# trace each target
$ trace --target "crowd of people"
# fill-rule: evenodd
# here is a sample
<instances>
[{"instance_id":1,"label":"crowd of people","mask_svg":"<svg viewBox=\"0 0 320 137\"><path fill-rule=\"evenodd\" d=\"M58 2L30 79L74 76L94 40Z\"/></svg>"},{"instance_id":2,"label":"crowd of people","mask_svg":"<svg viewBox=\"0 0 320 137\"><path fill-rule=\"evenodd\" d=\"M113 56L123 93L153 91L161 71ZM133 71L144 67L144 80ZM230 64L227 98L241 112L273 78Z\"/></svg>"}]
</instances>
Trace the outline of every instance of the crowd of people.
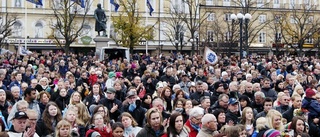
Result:
<instances>
[{"instance_id":1,"label":"crowd of people","mask_svg":"<svg viewBox=\"0 0 320 137\"><path fill-rule=\"evenodd\" d=\"M0 55L0 137L23 137L145 137L283 137L318 137L320 133L319 119L320 109L320 60L312 57L250 56L240 60L237 56L220 56L217 64L208 64L201 55L188 56L179 53L166 56L162 54L154 56L133 54L130 59L122 58L100 61L94 56L81 53L66 55L61 52L54 53L49 52L43 54L35 53L31 55L19 57Z\"/></svg>"}]
</instances>

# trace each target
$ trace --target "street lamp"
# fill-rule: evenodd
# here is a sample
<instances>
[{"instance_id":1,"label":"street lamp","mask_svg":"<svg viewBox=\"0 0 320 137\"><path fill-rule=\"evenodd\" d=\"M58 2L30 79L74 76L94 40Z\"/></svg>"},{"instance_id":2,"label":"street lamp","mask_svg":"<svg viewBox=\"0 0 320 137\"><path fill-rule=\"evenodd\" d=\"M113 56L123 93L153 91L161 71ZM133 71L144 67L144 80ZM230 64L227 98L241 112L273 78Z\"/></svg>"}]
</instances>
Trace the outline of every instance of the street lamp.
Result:
<instances>
[{"instance_id":1,"label":"street lamp","mask_svg":"<svg viewBox=\"0 0 320 137\"><path fill-rule=\"evenodd\" d=\"M240 64L244 54L243 49L243 20L245 20L245 38L246 44L245 46L249 45L248 44L248 23L251 18L251 15L248 13L247 12L244 16L242 13L238 13L237 15L233 14L231 14L231 18L233 21L237 20L239 21L240 33L239 44L240 42Z\"/></svg>"},{"instance_id":2,"label":"street lamp","mask_svg":"<svg viewBox=\"0 0 320 137\"><path fill-rule=\"evenodd\" d=\"M178 47L179 41L177 39L173 42L175 43L176 51L177 53L178 51Z\"/></svg>"}]
</instances>

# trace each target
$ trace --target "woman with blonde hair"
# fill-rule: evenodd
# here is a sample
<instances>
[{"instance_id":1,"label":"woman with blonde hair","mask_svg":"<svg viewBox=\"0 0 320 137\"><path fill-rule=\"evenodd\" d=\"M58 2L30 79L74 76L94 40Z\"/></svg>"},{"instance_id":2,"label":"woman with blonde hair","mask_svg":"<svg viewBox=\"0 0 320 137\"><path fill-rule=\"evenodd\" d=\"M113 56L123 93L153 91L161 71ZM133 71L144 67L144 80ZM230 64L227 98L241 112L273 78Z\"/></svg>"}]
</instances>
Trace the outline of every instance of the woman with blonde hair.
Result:
<instances>
[{"instance_id":1,"label":"woman with blonde hair","mask_svg":"<svg viewBox=\"0 0 320 137\"><path fill-rule=\"evenodd\" d=\"M283 124L281 120L282 120L282 114L278 111L274 109L270 109L272 110L269 110L266 116L267 121L266 124L268 128L277 130L282 131L283 127Z\"/></svg>"},{"instance_id":2,"label":"woman with blonde hair","mask_svg":"<svg viewBox=\"0 0 320 137\"><path fill-rule=\"evenodd\" d=\"M80 103L79 103L75 105L78 109L78 116L79 120L81 120L84 124L85 122L85 128L89 123L90 119L90 115L89 112L84 104Z\"/></svg>"},{"instance_id":3,"label":"woman with blonde hair","mask_svg":"<svg viewBox=\"0 0 320 137\"><path fill-rule=\"evenodd\" d=\"M126 137L132 135L130 136L135 137L139 132L142 128L138 126L138 124L135 120L130 113L126 112L125 112L121 114L120 119L124 127L124 136Z\"/></svg>"},{"instance_id":4,"label":"woman with blonde hair","mask_svg":"<svg viewBox=\"0 0 320 137\"><path fill-rule=\"evenodd\" d=\"M68 121L64 120L62 120L57 124L56 129L56 133L55 137L71 137L71 125Z\"/></svg>"},{"instance_id":5,"label":"woman with blonde hair","mask_svg":"<svg viewBox=\"0 0 320 137\"><path fill-rule=\"evenodd\" d=\"M85 104L82 102L82 98L80 93L75 91L75 92L72 93L70 97L70 100L69 105L75 105L79 103Z\"/></svg>"},{"instance_id":6,"label":"woman with blonde hair","mask_svg":"<svg viewBox=\"0 0 320 137\"><path fill-rule=\"evenodd\" d=\"M69 107L66 111L64 115L63 119L67 121L71 124L72 130L73 133L81 136L81 137L85 136L85 126L84 128L85 124L82 121L77 118L78 116L78 112L77 107L76 107L72 105L73 106L69 106Z\"/></svg>"},{"instance_id":7,"label":"woman with blonde hair","mask_svg":"<svg viewBox=\"0 0 320 137\"><path fill-rule=\"evenodd\" d=\"M304 88L299 84L300 85L296 85L292 94L292 96L295 94L297 94L301 96L303 99L304 97Z\"/></svg>"}]
</instances>

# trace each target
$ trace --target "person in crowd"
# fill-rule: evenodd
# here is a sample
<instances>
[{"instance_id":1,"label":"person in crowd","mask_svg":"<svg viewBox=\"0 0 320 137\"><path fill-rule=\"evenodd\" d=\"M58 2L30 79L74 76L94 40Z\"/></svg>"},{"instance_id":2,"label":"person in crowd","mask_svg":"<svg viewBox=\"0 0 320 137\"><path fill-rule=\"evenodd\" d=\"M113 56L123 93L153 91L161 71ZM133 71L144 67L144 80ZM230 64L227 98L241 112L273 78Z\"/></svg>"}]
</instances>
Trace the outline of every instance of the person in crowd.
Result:
<instances>
[{"instance_id":1,"label":"person in crowd","mask_svg":"<svg viewBox=\"0 0 320 137\"><path fill-rule=\"evenodd\" d=\"M222 109L217 109L213 111L213 116L214 114L217 119L218 124L217 125L217 130L219 131L225 124L226 126L226 118L225 111Z\"/></svg>"},{"instance_id":2,"label":"person in crowd","mask_svg":"<svg viewBox=\"0 0 320 137\"><path fill-rule=\"evenodd\" d=\"M164 101L164 107L166 111L171 112L172 112L173 106L173 101L171 97L172 96L172 92L170 88L171 87L167 87L163 88L163 90L160 96Z\"/></svg>"},{"instance_id":3,"label":"person in crowd","mask_svg":"<svg viewBox=\"0 0 320 137\"><path fill-rule=\"evenodd\" d=\"M205 113L208 113L213 111L208 109L210 109L210 97L208 96L204 96L200 98L200 104L201 102L200 107L202 107L204 109Z\"/></svg>"},{"instance_id":4,"label":"person in crowd","mask_svg":"<svg viewBox=\"0 0 320 137\"><path fill-rule=\"evenodd\" d=\"M170 117L169 125L166 130L166 132L163 136L162 134L162 137L181 136L188 136L189 131L183 124L183 116L179 113L173 113Z\"/></svg>"},{"instance_id":5,"label":"person in crowd","mask_svg":"<svg viewBox=\"0 0 320 137\"><path fill-rule=\"evenodd\" d=\"M304 118L300 116L296 116L294 117L293 118L291 123L291 127L289 128L293 129L294 133L294 135L295 137L302 134L303 133L307 133L307 129L306 131L307 126Z\"/></svg>"},{"instance_id":6,"label":"person in crowd","mask_svg":"<svg viewBox=\"0 0 320 137\"><path fill-rule=\"evenodd\" d=\"M69 95L67 94L67 90L63 88L59 90L59 95L55 101L55 102L58 106L61 111L65 110L65 108L69 105L70 99Z\"/></svg>"},{"instance_id":7,"label":"person in crowd","mask_svg":"<svg viewBox=\"0 0 320 137\"><path fill-rule=\"evenodd\" d=\"M228 105L228 109L226 113L226 121L228 124L229 125L235 125L239 123L240 121L239 117L240 117L239 107L239 103L237 99L235 98L230 98L229 101Z\"/></svg>"},{"instance_id":8,"label":"person in crowd","mask_svg":"<svg viewBox=\"0 0 320 137\"><path fill-rule=\"evenodd\" d=\"M155 108L162 114L162 118L165 120L169 118L170 116L170 114L166 111L164 109L164 102L162 98L155 98L152 102L152 107Z\"/></svg>"},{"instance_id":9,"label":"person in crowd","mask_svg":"<svg viewBox=\"0 0 320 137\"><path fill-rule=\"evenodd\" d=\"M220 94L218 98L218 101L210 107L211 110L220 109L224 109L222 110L227 111L228 107L229 97L227 94Z\"/></svg>"},{"instance_id":10,"label":"person in crowd","mask_svg":"<svg viewBox=\"0 0 320 137\"><path fill-rule=\"evenodd\" d=\"M261 110L261 112L257 114L255 118L257 119L261 117L266 117L267 114L270 109L272 109L272 99L268 97L266 98L265 99L263 104L263 108L264 108L262 112Z\"/></svg>"},{"instance_id":11,"label":"person in crowd","mask_svg":"<svg viewBox=\"0 0 320 137\"><path fill-rule=\"evenodd\" d=\"M29 137L33 136L36 132L36 129L33 127L31 127L27 129L27 121L28 117L26 113L21 111L17 111L16 113L15 111L14 117L12 119L12 126L9 131L8 134L10 137L21 137L25 136Z\"/></svg>"},{"instance_id":12,"label":"person in crowd","mask_svg":"<svg viewBox=\"0 0 320 137\"><path fill-rule=\"evenodd\" d=\"M104 117L104 121L106 125L110 123L111 123L109 115L109 111L108 113L109 110L104 106L100 104L96 106L95 106L92 111L92 115L99 114L100 114Z\"/></svg>"},{"instance_id":13,"label":"person in crowd","mask_svg":"<svg viewBox=\"0 0 320 137\"><path fill-rule=\"evenodd\" d=\"M27 123L27 128L31 128L36 130L37 124L38 112L36 112L36 111L32 109L28 109L26 112L27 116L28 116ZM36 133L35 132L33 136L35 137L39 137L40 136Z\"/></svg>"},{"instance_id":14,"label":"person in crowd","mask_svg":"<svg viewBox=\"0 0 320 137\"><path fill-rule=\"evenodd\" d=\"M204 114L204 110L202 108L198 107L195 107L191 109L189 113L189 119L186 121L185 126L189 128L190 129L189 136L190 137L196 137L200 130L201 120Z\"/></svg>"},{"instance_id":15,"label":"person in crowd","mask_svg":"<svg viewBox=\"0 0 320 137\"><path fill-rule=\"evenodd\" d=\"M213 135L218 133L217 128L218 123L216 117L212 114L206 114L202 117L201 121L202 125L201 129L197 135L197 137L213 137Z\"/></svg>"},{"instance_id":16,"label":"person in crowd","mask_svg":"<svg viewBox=\"0 0 320 137\"><path fill-rule=\"evenodd\" d=\"M4 123L6 123L9 113L8 114L9 103L6 99L7 93L2 89L0 89L0 113L1 111L0 115L1 119ZM7 126L6 128L8 128Z\"/></svg>"},{"instance_id":17,"label":"person in crowd","mask_svg":"<svg viewBox=\"0 0 320 137\"><path fill-rule=\"evenodd\" d=\"M65 120L62 120L58 122L56 128L55 127L56 134L55 132L55 137L72 137L71 134L72 127L70 123L69 122Z\"/></svg>"},{"instance_id":18,"label":"person in crowd","mask_svg":"<svg viewBox=\"0 0 320 137\"><path fill-rule=\"evenodd\" d=\"M86 132L86 136L88 136L94 132L98 132L101 137L108 137L112 136L112 131L110 123L107 125L103 124L105 123L104 120L103 116L101 114L97 113L98 114L93 115L92 120L91 119L93 126Z\"/></svg>"},{"instance_id":19,"label":"person in crowd","mask_svg":"<svg viewBox=\"0 0 320 137\"><path fill-rule=\"evenodd\" d=\"M25 112L28 108L29 105L27 101L23 100L18 101L14 106L12 106L11 112L9 114L7 121L9 127L9 129L11 125L11 121L14 116L16 112L21 111Z\"/></svg>"},{"instance_id":20,"label":"person in crowd","mask_svg":"<svg viewBox=\"0 0 320 137\"><path fill-rule=\"evenodd\" d=\"M121 101L124 101L126 98L126 91L128 90L127 88L122 81L123 80L118 79L118 80L115 81L113 86L116 91L115 96L115 97ZM122 75L121 78L120 76L118 76L122 79Z\"/></svg>"},{"instance_id":21,"label":"person in crowd","mask_svg":"<svg viewBox=\"0 0 320 137\"><path fill-rule=\"evenodd\" d=\"M312 117L311 118L315 117L319 117L320 111L320 103L316 100L316 96L315 96L316 94L314 90L310 88L306 89L306 95L304 99L302 101L302 108L308 111L309 113L308 112L308 117Z\"/></svg>"},{"instance_id":22,"label":"person in crowd","mask_svg":"<svg viewBox=\"0 0 320 137\"><path fill-rule=\"evenodd\" d=\"M37 122L36 131L39 136L43 136L54 135L55 127L56 127L58 122L62 120L62 115L60 110L56 103L52 102L48 102L43 112L41 119Z\"/></svg>"},{"instance_id":23,"label":"person in crowd","mask_svg":"<svg viewBox=\"0 0 320 137\"><path fill-rule=\"evenodd\" d=\"M302 104L302 100L300 95L298 94L293 94L291 98L292 102L292 107L289 107L291 108L287 110L281 115L283 115L283 119L284 118L288 121L286 122L291 122L292 119L294 115L294 110L297 109L301 109Z\"/></svg>"},{"instance_id":24,"label":"person in crowd","mask_svg":"<svg viewBox=\"0 0 320 137\"><path fill-rule=\"evenodd\" d=\"M277 130L281 131L283 130L282 115L281 113L276 110L272 109L270 110L269 110L266 117L267 121L267 124L266 124L268 128Z\"/></svg>"},{"instance_id":25,"label":"person in crowd","mask_svg":"<svg viewBox=\"0 0 320 137\"><path fill-rule=\"evenodd\" d=\"M143 122L145 117L144 116L146 109L142 107L141 106L141 100L139 100L136 93L136 89L135 88L131 88L128 92L126 97L128 104L123 105L122 110L123 108L122 112L126 112L130 113L133 118L137 121L138 121L138 125L141 127L143 126Z\"/></svg>"},{"instance_id":26,"label":"person in crowd","mask_svg":"<svg viewBox=\"0 0 320 137\"><path fill-rule=\"evenodd\" d=\"M50 100L51 95L47 92L43 91L41 92L40 92L38 96L39 100L38 104L40 109L40 114L42 115L43 112L47 104Z\"/></svg>"},{"instance_id":27,"label":"person in crowd","mask_svg":"<svg viewBox=\"0 0 320 137\"><path fill-rule=\"evenodd\" d=\"M240 123L241 124L245 126L245 129L247 133L245 133L249 136L251 136L253 134L254 130L254 120L253 109L251 107L247 107L243 109L241 118Z\"/></svg>"},{"instance_id":28,"label":"person in crowd","mask_svg":"<svg viewBox=\"0 0 320 137\"><path fill-rule=\"evenodd\" d=\"M78 113L77 115L79 120L81 120L84 124L85 128L86 127L89 125L90 121L90 114L87 108L84 104L80 103L79 103L75 105L77 107Z\"/></svg>"},{"instance_id":29,"label":"person in crowd","mask_svg":"<svg viewBox=\"0 0 320 137\"><path fill-rule=\"evenodd\" d=\"M121 114L120 119L124 127L124 136L126 137L130 136L135 137L140 131L142 129L131 115L130 113L125 112Z\"/></svg>"},{"instance_id":30,"label":"person in crowd","mask_svg":"<svg viewBox=\"0 0 320 137\"><path fill-rule=\"evenodd\" d=\"M266 97L264 93L260 91L256 92L255 92L254 96L254 100L252 104L252 107L256 109L258 113L262 112L264 110L263 103L264 102Z\"/></svg>"},{"instance_id":31,"label":"person in crowd","mask_svg":"<svg viewBox=\"0 0 320 137\"><path fill-rule=\"evenodd\" d=\"M45 77L44 77L40 79L39 82L35 88L38 92L45 91L49 93L53 92L52 91L52 90L49 84L49 80Z\"/></svg>"},{"instance_id":32,"label":"person in crowd","mask_svg":"<svg viewBox=\"0 0 320 137\"><path fill-rule=\"evenodd\" d=\"M123 123L117 122L113 124L112 127L112 137L124 137L124 126L121 124Z\"/></svg>"},{"instance_id":33,"label":"person in crowd","mask_svg":"<svg viewBox=\"0 0 320 137\"><path fill-rule=\"evenodd\" d=\"M162 124L162 119L161 112L155 108L152 108L148 110L146 114L146 120L147 122L144 128L142 128L138 134L137 133L136 137L158 137L163 135L164 133L164 128Z\"/></svg>"},{"instance_id":34,"label":"person in crowd","mask_svg":"<svg viewBox=\"0 0 320 137\"><path fill-rule=\"evenodd\" d=\"M70 97L69 105L75 105L79 103L85 104L82 102L82 97L80 93L78 92L73 92Z\"/></svg>"},{"instance_id":35,"label":"person in crowd","mask_svg":"<svg viewBox=\"0 0 320 137\"><path fill-rule=\"evenodd\" d=\"M85 123L84 123L80 120L78 118L78 111L76 107L74 106L70 106L66 111L64 115L63 119L66 120L71 124L72 128L72 133L77 135L81 137L84 137L86 132L85 131Z\"/></svg>"},{"instance_id":36,"label":"person in crowd","mask_svg":"<svg viewBox=\"0 0 320 137\"><path fill-rule=\"evenodd\" d=\"M100 88L100 85L97 83L95 83L94 85L93 83L92 90L89 94L85 99L83 102L85 102L83 103L87 106L88 110L90 106L93 105L98 105L100 100L104 98L105 98L105 96Z\"/></svg>"},{"instance_id":37,"label":"person in crowd","mask_svg":"<svg viewBox=\"0 0 320 137\"><path fill-rule=\"evenodd\" d=\"M122 102L119 100L115 98L115 94L116 90L112 87L108 88L107 89L107 95L105 99L100 100L100 102L99 103L107 107L109 111L109 113L110 119L115 121L119 118L118 117L122 112Z\"/></svg>"},{"instance_id":38,"label":"person in crowd","mask_svg":"<svg viewBox=\"0 0 320 137\"><path fill-rule=\"evenodd\" d=\"M196 86L196 92L191 94L190 99L193 100L198 101L196 102L200 103L200 98L203 96L210 96L210 93L206 92L205 93L202 86L203 82L201 81L197 81Z\"/></svg>"},{"instance_id":39,"label":"person in crowd","mask_svg":"<svg viewBox=\"0 0 320 137\"><path fill-rule=\"evenodd\" d=\"M269 78L264 78L263 81L263 85L261 89L261 90L267 98L268 97L269 97L273 99L274 100L278 99L277 98L277 94L275 90L274 92L273 88L272 90L270 86L271 82Z\"/></svg>"},{"instance_id":40,"label":"person in crowd","mask_svg":"<svg viewBox=\"0 0 320 137\"><path fill-rule=\"evenodd\" d=\"M151 94L147 94L149 93L145 94L143 98L141 98L141 107L145 108L146 109L150 109L152 101L152 97Z\"/></svg>"},{"instance_id":41,"label":"person in crowd","mask_svg":"<svg viewBox=\"0 0 320 137\"><path fill-rule=\"evenodd\" d=\"M280 101L279 99L280 105L275 107L276 108L273 108L281 113L283 113L289 109L291 109L291 107L289 105L290 100L290 96L289 96L285 94L280 98L279 97Z\"/></svg>"},{"instance_id":42,"label":"person in crowd","mask_svg":"<svg viewBox=\"0 0 320 137\"><path fill-rule=\"evenodd\" d=\"M152 98L159 97L160 97L164 87L164 85L162 81L159 81L156 85L156 91L152 94Z\"/></svg>"},{"instance_id":43,"label":"person in crowd","mask_svg":"<svg viewBox=\"0 0 320 137\"><path fill-rule=\"evenodd\" d=\"M264 131L269 129L266 127L266 123L267 121L265 117L259 117L261 118L257 118L256 123L255 129L252 135L252 137L257 137L257 135L261 132L262 132Z\"/></svg>"}]
</instances>

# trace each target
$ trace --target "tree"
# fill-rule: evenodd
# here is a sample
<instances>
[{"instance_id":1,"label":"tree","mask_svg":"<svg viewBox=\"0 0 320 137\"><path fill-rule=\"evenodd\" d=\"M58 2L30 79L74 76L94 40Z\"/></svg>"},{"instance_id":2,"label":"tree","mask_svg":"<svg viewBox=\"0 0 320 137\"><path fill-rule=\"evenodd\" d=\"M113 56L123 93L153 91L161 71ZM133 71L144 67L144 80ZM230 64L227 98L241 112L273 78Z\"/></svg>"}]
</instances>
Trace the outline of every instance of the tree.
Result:
<instances>
[{"instance_id":1,"label":"tree","mask_svg":"<svg viewBox=\"0 0 320 137\"><path fill-rule=\"evenodd\" d=\"M312 3L312 1L311 0L307 2L298 6L293 4L289 6L291 7L290 12L282 12L280 22L281 28L281 32L283 36L283 39L287 45L296 46L296 50L298 50L298 56L302 56L302 52L303 46L306 42L311 44L318 35L319 31L320 19L318 16L315 16L315 12L317 7L317 5Z\"/></svg>"},{"instance_id":2,"label":"tree","mask_svg":"<svg viewBox=\"0 0 320 137\"><path fill-rule=\"evenodd\" d=\"M68 0L61 0L61 2L54 1L50 1L52 4L51 9L53 12L53 16L54 16L51 20L50 25L51 31L52 31L50 36L48 37L54 39L57 45L63 49L67 55L69 54L70 46L71 44L77 40L82 33L83 29L83 27L85 24L87 19L87 15L89 10L90 4L91 6L90 0L84 0L85 4L85 8L80 8L80 6L75 2Z\"/></svg>"},{"instance_id":3,"label":"tree","mask_svg":"<svg viewBox=\"0 0 320 137\"><path fill-rule=\"evenodd\" d=\"M113 23L116 34L117 33L116 37L112 37L113 40L117 42L117 44L121 43L123 47L128 47L130 48L130 52L133 53L133 48L137 45L144 39L149 40L153 39L153 31L154 25L152 26L145 26L141 25L142 20L140 15L139 12L138 4L138 0L118 0L119 4L122 9L122 13L120 11L118 16L112 16Z\"/></svg>"},{"instance_id":4,"label":"tree","mask_svg":"<svg viewBox=\"0 0 320 137\"><path fill-rule=\"evenodd\" d=\"M17 20L18 19L16 14L10 14L7 12L3 13L0 13L0 21L1 19L0 26L0 34L3 34L3 38L1 39L0 40L0 48L2 48L5 38L6 38L12 35L13 26L14 24Z\"/></svg>"},{"instance_id":5,"label":"tree","mask_svg":"<svg viewBox=\"0 0 320 137\"><path fill-rule=\"evenodd\" d=\"M176 52L178 52L179 50L179 44L175 42L177 41L180 41L180 52L182 52L182 50L184 46L184 44L182 43L184 39L185 30L184 29L185 25L186 25L183 19L184 16L183 15L184 13L179 9L180 8L171 2L173 1L170 1L170 7L167 7L167 11L171 12L169 13L171 14L167 17L163 17L165 18L162 20L164 24L163 33L170 41L174 46L175 44Z\"/></svg>"}]
</instances>

